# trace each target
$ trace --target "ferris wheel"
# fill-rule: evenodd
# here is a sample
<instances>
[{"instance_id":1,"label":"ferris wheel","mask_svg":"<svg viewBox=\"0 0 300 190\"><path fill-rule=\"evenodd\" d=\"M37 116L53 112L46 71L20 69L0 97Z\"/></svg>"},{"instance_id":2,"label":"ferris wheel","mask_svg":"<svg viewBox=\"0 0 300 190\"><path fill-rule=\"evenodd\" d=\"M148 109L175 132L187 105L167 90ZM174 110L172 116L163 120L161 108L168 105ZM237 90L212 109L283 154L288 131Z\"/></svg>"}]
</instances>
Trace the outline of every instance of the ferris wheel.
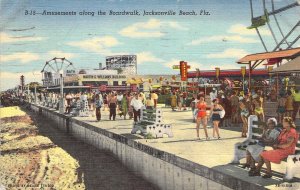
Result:
<instances>
[{"instance_id":1,"label":"ferris wheel","mask_svg":"<svg viewBox=\"0 0 300 190\"><path fill-rule=\"evenodd\" d=\"M271 52L283 49L291 49L296 43L300 37L299 27L300 29L300 12L299 10L300 0L291 0L293 1L283 0L281 2L274 0L250 0L251 18L251 26L247 27L249 29L255 29L266 52ZM261 34L260 29L265 26L266 25L271 34L273 41L276 45L267 45ZM285 23L279 21L279 17L291 9L297 13L294 16L296 23L290 23L287 19ZM254 15L254 11L258 11L255 9L257 8L261 9L259 17ZM256 2L260 5L254 6Z\"/></svg>"},{"instance_id":2,"label":"ferris wheel","mask_svg":"<svg viewBox=\"0 0 300 190\"><path fill-rule=\"evenodd\" d=\"M75 71L75 67L74 67L72 62L71 62L65 58L60 58L54 57L54 58L46 62L41 72L43 73L42 77L43 77L42 81L43 79L44 86L49 86L53 85L53 78L52 76L53 74L58 75L63 74L61 73L69 67L72 67Z\"/></svg>"}]
</instances>

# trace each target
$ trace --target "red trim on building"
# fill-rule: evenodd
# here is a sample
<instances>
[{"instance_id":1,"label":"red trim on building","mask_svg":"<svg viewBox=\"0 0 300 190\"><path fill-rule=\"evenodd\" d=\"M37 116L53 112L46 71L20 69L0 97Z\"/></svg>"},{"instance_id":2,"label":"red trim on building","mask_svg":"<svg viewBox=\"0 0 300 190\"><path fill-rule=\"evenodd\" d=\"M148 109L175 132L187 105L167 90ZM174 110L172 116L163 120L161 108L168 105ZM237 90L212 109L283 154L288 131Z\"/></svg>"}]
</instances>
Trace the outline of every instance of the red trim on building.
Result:
<instances>
[{"instance_id":1,"label":"red trim on building","mask_svg":"<svg viewBox=\"0 0 300 190\"><path fill-rule=\"evenodd\" d=\"M241 70L220 70L220 77L242 77ZM213 70L209 71L200 71L200 78L203 77L214 77L216 76L216 72ZM251 73L252 76L268 76L268 71L266 70L253 70ZM197 72L195 71L193 72L188 72L188 78L196 78L197 76ZM246 70L246 77L248 74L248 70Z\"/></svg>"}]
</instances>

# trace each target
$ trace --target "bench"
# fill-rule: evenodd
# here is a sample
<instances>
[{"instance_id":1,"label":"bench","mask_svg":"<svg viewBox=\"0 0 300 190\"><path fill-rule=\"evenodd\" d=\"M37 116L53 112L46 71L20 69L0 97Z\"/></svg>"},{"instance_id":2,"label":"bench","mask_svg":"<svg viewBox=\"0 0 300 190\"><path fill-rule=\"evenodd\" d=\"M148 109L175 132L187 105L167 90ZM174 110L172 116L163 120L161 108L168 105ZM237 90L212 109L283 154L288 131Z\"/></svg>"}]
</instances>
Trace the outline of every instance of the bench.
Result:
<instances>
[{"instance_id":1,"label":"bench","mask_svg":"<svg viewBox=\"0 0 300 190\"><path fill-rule=\"evenodd\" d=\"M296 173L300 173L300 136L297 142L295 153L294 155L289 155L286 160L287 163L286 168L286 173L284 177L284 179L288 181L292 180Z\"/></svg>"},{"instance_id":2,"label":"bench","mask_svg":"<svg viewBox=\"0 0 300 190\"><path fill-rule=\"evenodd\" d=\"M163 137L163 133L164 134L168 135L168 137L173 137L172 128L172 126L168 124L164 124L162 121L162 111L159 109L148 109L142 108L141 111L141 117L140 121L135 124L134 125L132 130L131 133L134 134L138 131L139 131L143 134L148 134L156 138Z\"/></svg>"},{"instance_id":3,"label":"bench","mask_svg":"<svg viewBox=\"0 0 300 190\"><path fill-rule=\"evenodd\" d=\"M81 109L79 111L79 116L82 117L89 117L90 115L89 107L88 102L87 100L82 100L81 103Z\"/></svg>"},{"instance_id":4,"label":"bench","mask_svg":"<svg viewBox=\"0 0 300 190\"><path fill-rule=\"evenodd\" d=\"M248 130L247 139L241 143L237 143L235 146L235 156L232 162L233 163L239 163L239 160L246 157L246 149L248 145L252 145L257 143L257 139L262 136L263 131L263 127L260 126L264 126L267 124L264 122L259 122L257 116L253 115L250 115L248 119ZM300 136L297 142L296 149L296 150L294 155L290 155L284 160L281 161L286 162L287 162L286 168L286 172L284 178L286 181L292 180L295 174L296 173L300 171Z\"/></svg>"},{"instance_id":5,"label":"bench","mask_svg":"<svg viewBox=\"0 0 300 190\"><path fill-rule=\"evenodd\" d=\"M256 133L262 131L259 127L258 129L258 125L253 123L258 122L258 117L254 115L250 115L248 118L248 127L247 140L246 138L243 142L237 143L235 144L234 151L234 157L231 163L235 164L239 164L241 159L246 158L246 149L249 144L251 144L255 143L258 136L260 136L260 133ZM254 128L254 132L253 130Z\"/></svg>"},{"instance_id":6,"label":"bench","mask_svg":"<svg viewBox=\"0 0 300 190\"><path fill-rule=\"evenodd\" d=\"M70 114L73 116L79 116L79 115L81 108L81 104L80 100L75 101L77 102L71 102Z\"/></svg>"}]
</instances>

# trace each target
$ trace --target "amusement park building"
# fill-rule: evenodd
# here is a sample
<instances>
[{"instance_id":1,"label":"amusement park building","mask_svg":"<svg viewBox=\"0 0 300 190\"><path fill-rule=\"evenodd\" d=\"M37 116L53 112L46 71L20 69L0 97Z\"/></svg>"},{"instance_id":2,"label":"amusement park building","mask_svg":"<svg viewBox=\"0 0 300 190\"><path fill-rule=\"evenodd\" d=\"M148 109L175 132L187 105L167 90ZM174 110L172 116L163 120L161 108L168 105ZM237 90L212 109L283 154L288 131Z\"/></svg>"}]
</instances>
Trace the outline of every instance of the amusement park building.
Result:
<instances>
[{"instance_id":1,"label":"amusement park building","mask_svg":"<svg viewBox=\"0 0 300 190\"><path fill-rule=\"evenodd\" d=\"M118 55L114 56L107 56L106 59L106 69L109 70L120 70L123 74L130 75L136 75L137 73L137 56L135 55Z\"/></svg>"},{"instance_id":2,"label":"amusement park building","mask_svg":"<svg viewBox=\"0 0 300 190\"><path fill-rule=\"evenodd\" d=\"M197 72L196 71L192 72L194 71L188 73L188 78L195 78L199 77L204 78L211 78L216 77L216 71L214 70L207 70L205 71L200 71L200 72L197 76ZM242 77L240 68L236 70L221 70L220 73L219 77L222 78L226 77L233 78L240 78ZM267 77L268 75L268 71L264 69L256 69L258 70L253 70L251 74L252 76L261 77ZM248 69L246 72L246 75L248 75Z\"/></svg>"},{"instance_id":3,"label":"amusement park building","mask_svg":"<svg viewBox=\"0 0 300 190\"><path fill-rule=\"evenodd\" d=\"M64 88L69 89L75 90L90 89L98 89L101 91L123 91L132 90L133 85L135 89L149 91L155 88L167 85L168 81L172 80L173 75L132 75L118 74L118 70L112 70L90 69L82 69L77 71L72 69L72 71L68 70L63 73L65 73L63 77ZM49 82L49 78L47 83L44 82L44 86L49 90L58 90L59 88L60 81L58 77L53 77L51 82ZM178 74L177 78L175 75L175 80L179 80L180 76Z\"/></svg>"}]
</instances>

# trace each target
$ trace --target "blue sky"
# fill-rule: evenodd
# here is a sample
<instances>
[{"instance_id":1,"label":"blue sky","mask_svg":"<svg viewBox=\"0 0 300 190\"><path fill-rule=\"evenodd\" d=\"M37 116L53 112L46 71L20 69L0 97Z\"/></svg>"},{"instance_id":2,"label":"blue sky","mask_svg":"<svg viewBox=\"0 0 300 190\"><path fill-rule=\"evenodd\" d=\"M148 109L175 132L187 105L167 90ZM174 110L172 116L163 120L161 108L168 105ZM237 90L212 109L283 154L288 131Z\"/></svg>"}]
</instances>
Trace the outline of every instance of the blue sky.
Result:
<instances>
[{"instance_id":1,"label":"blue sky","mask_svg":"<svg viewBox=\"0 0 300 190\"><path fill-rule=\"evenodd\" d=\"M192 71L196 68L203 70L212 69L218 66L222 69L239 68L240 66L236 64L236 60L247 54L260 52L264 50L255 31L246 29L250 24L250 8L248 0L166 0L162 1L154 0L110 0L102 1L92 0L88 1L30 0L14 1L0 0L1 35L0 42L1 90L14 86L19 83L18 77L22 74L27 78L27 82L35 80L39 81L41 77L39 72L46 61L56 57L64 57L73 62L76 68L97 68L99 62L105 63L105 56L124 54L137 54L138 74L175 74L179 72L170 67L183 59L192 65ZM82 16L78 15L80 11L97 12L98 10L107 11L127 11L138 10L142 15L143 11L166 11L171 10L177 12L177 16L113 16L109 15L103 16ZM299 7L290 10L277 17L285 33L295 24L300 15ZM33 10L39 13L45 11L76 11L77 16L59 16L25 15L26 10ZM198 13L202 10L210 11L210 16L178 16L179 10L188 11L194 11ZM261 32L269 48L274 47L275 43L267 27L261 27ZM263 14L263 8L260 0L253 0L256 16ZM282 7L296 0L275 0L275 7ZM279 39L279 33L273 20L269 23L274 27L274 31ZM270 0L266 0L268 9L270 10ZM14 30L29 29L20 31Z\"/></svg>"}]
</instances>

